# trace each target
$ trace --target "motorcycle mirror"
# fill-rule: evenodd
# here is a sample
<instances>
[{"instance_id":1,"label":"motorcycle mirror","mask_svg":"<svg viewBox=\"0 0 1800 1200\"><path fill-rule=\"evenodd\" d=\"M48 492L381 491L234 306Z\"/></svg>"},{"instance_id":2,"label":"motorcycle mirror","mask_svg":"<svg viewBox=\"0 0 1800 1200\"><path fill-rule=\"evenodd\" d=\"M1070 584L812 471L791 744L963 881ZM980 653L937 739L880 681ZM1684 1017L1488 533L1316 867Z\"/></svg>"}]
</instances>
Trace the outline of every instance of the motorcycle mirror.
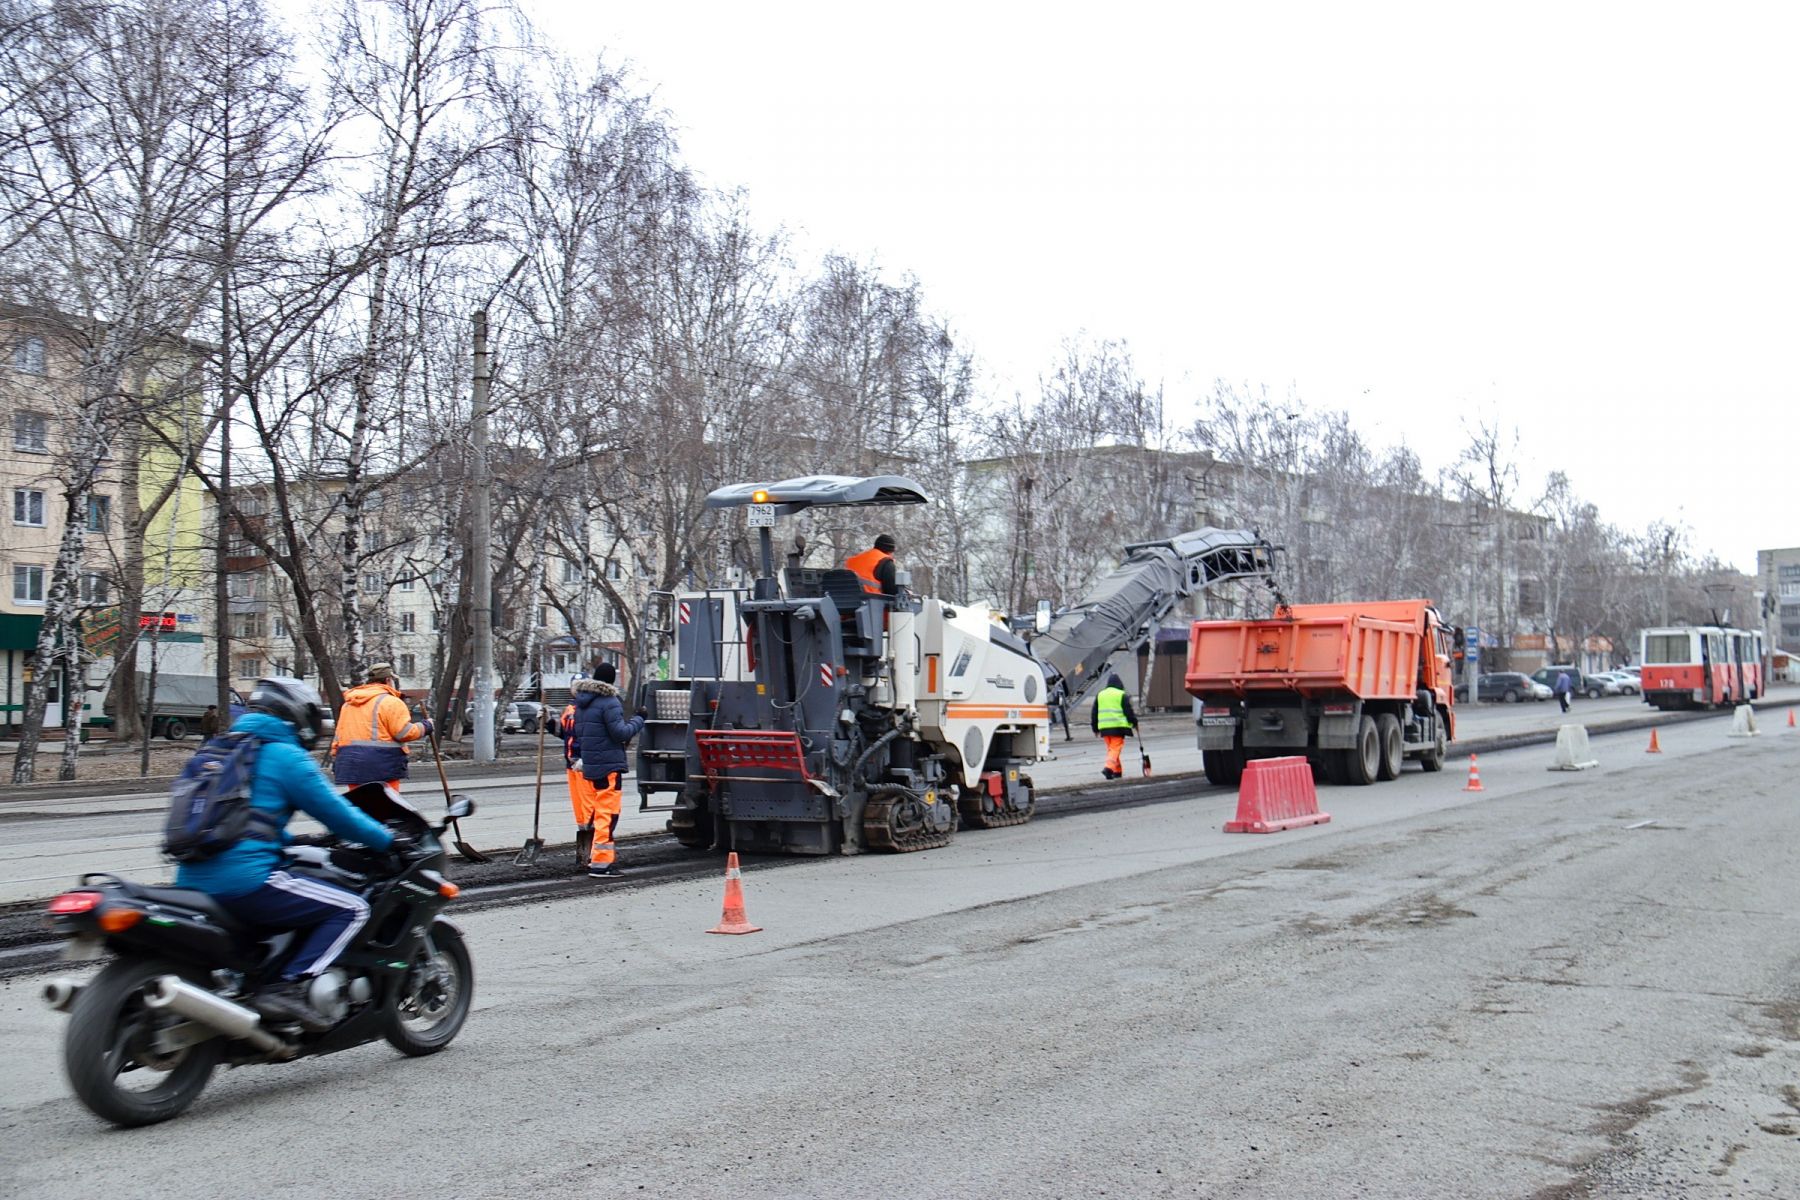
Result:
<instances>
[{"instance_id":1,"label":"motorcycle mirror","mask_svg":"<svg viewBox=\"0 0 1800 1200\"><path fill-rule=\"evenodd\" d=\"M447 814L450 819L457 820L468 817L476 811L476 807L474 803L468 796L460 794L451 795L447 808Z\"/></svg>"}]
</instances>

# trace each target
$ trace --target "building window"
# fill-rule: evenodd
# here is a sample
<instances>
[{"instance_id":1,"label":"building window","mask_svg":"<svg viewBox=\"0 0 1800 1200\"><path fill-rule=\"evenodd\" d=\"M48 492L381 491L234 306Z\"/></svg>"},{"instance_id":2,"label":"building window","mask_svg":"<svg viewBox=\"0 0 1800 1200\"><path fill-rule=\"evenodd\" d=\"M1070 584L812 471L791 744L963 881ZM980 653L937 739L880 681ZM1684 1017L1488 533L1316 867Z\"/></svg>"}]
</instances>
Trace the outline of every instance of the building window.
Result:
<instances>
[{"instance_id":1,"label":"building window","mask_svg":"<svg viewBox=\"0 0 1800 1200\"><path fill-rule=\"evenodd\" d=\"M13 414L13 447L15 451L38 453L48 453L48 416L43 413L19 411Z\"/></svg>"},{"instance_id":2,"label":"building window","mask_svg":"<svg viewBox=\"0 0 1800 1200\"><path fill-rule=\"evenodd\" d=\"M441 610L434 610L432 614L431 628L433 632L440 632L444 629L443 614Z\"/></svg>"},{"instance_id":3,"label":"building window","mask_svg":"<svg viewBox=\"0 0 1800 1200\"><path fill-rule=\"evenodd\" d=\"M102 605L109 602L110 590L110 579L105 573L85 572L80 576L80 598L82 603L90 605Z\"/></svg>"},{"instance_id":4,"label":"building window","mask_svg":"<svg viewBox=\"0 0 1800 1200\"><path fill-rule=\"evenodd\" d=\"M276 659L274 665L274 674L278 676L290 676L289 663L288 659Z\"/></svg>"},{"instance_id":5,"label":"building window","mask_svg":"<svg viewBox=\"0 0 1800 1200\"><path fill-rule=\"evenodd\" d=\"M397 585L397 590L403 593L410 593L416 590L417 582L416 578L409 577L400 581Z\"/></svg>"},{"instance_id":6,"label":"building window","mask_svg":"<svg viewBox=\"0 0 1800 1200\"><path fill-rule=\"evenodd\" d=\"M232 614L232 637L242 639L261 638L263 634L263 614L254 612Z\"/></svg>"},{"instance_id":7,"label":"building window","mask_svg":"<svg viewBox=\"0 0 1800 1200\"><path fill-rule=\"evenodd\" d=\"M87 512L87 532L104 533L108 531L110 524L110 515L111 497L90 495L88 499Z\"/></svg>"},{"instance_id":8,"label":"building window","mask_svg":"<svg viewBox=\"0 0 1800 1200\"><path fill-rule=\"evenodd\" d=\"M608 579L616 581L622 579L623 575L622 567L618 560L609 558L606 564L606 575Z\"/></svg>"},{"instance_id":9,"label":"building window","mask_svg":"<svg viewBox=\"0 0 1800 1200\"><path fill-rule=\"evenodd\" d=\"M416 668L416 657L412 654L402 654L398 656L399 661L398 666L400 675L404 678L413 676Z\"/></svg>"},{"instance_id":10,"label":"building window","mask_svg":"<svg viewBox=\"0 0 1800 1200\"><path fill-rule=\"evenodd\" d=\"M261 674L262 664L260 657L252 656L241 656L236 659L237 675L242 678L255 678Z\"/></svg>"},{"instance_id":11,"label":"building window","mask_svg":"<svg viewBox=\"0 0 1800 1200\"><path fill-rule=\"evenodd\" d=\"M15 564L13 570L13 599L15 604L30 605L41 605L45 603L44 567L37 565Z\"/></svg>"},{"instance_id":12,"label":"building window","mask_svg":"<svg viewBox=\"0 0 1800 1200\"><path fill-rule=\"evenodd\" d=\"M45 494L42 490L17 488L13 492L13 523L22 526L43 527L45 523Z\"/></svg>"},{"instance_id":13,"label":"building window","mask_svg":"<svg viewBox=\"0 0 1800 1200\"><path fill-rule=\"evenodd\" d=\"M255 599L258 591L258 574L253 572L236 572L227 576L228 597L232 599Z\"/></svg>"},{"instance_id":14,"label":"building window","mask_svg":"<svg viewBox=\"0 0 1800 1200\"><path fill-rule=\"evenodd\" d=\"M46 345L43 337L26 337L15 345L12 360L13 369L21 373L41 376L47 374L47 364Z\"/></svg>"},{"instance_id":15,"label":"building window","mask_svg":"<svg viewBox=\"0 0 1800 1200\"><path fill-rule=\"evenodd\" d=\"M371 592L379 592L384 590L384 582L381 576L376 574L364 574L362 580L364 590Z\"/></svg>"},{"instance_id":16,"label":"building window","mask_svg":"<svg viewBox=\"0 0 1800 1200\"><path fill-rule=\"evenodd\" d=\"M416 632L416 615L411 611L401 613L400 622L401 633L412 633Z\"/></svg>"},{"instance_id":17,"label":"building window","mask_svg":"<svg viewBox=\"0 0 1800 1200\"><path fill-rule=\"evenodd\" d=\"M271 619L272 631L273 636L277 638L288 638L289 630L285 617L279 614L274 614Z\"/></svg>"},{"instance_id":18,"label":"building window","mask_svg":"<svg viewBox=\"0 0 1800 1200\"><path fill-rule=\"evenodd\" d=\"M582 577L582 571L579 563L571 560L562 559L561 582L568 584L580 583Z\"/></svg>"},{"instance_id":19,"label":"building window","mask_svg":"<svg viewBox=\"0 0 1800 1200\"><path fill-rule=\"evenodd\" d=\"M388 622L385 616L379 612L369 614L366 624L366 631L373 634L384 634L388 632Z\"/></svg>"}]
</instances>

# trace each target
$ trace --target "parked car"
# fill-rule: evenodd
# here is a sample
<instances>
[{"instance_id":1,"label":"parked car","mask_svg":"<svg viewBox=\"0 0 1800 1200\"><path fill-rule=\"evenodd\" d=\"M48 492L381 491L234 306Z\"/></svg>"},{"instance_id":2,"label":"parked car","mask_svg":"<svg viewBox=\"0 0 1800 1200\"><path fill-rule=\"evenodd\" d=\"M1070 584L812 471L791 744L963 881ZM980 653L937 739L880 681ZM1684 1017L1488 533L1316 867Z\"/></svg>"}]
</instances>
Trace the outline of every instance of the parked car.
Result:
<instances>
[{"instance_id":1,"label":"parked car","mask_svg":"<svg viewBox=\"0 0 1800 1200\"><path fill-rule=\"evenodd\" d=\"M536 732L543 715L543 707L536 701L521 700L509 703L502 714L501 730L506 733L529 732Z\"/></svg>"},{"instance_id":2,"label":"parked car","mask_svg":"<svg viewBox=\"0 0 1800 1200\"><path fill-rule=\"evenodd\" d=\"M1641 690L1640 678L1636 674L1622 670L1599 673L1593 677L1605 679L1617 685L1620 693L1630 695L1640 694Z\"/></svg>"},{"instance_id":3,"label":"parked car","mask_svg":"<svg viewBox=\"0 0 1800 1200\"><path fill-rule=\"evenodd\" d=\"M1617 684L1594 675L1586 675L1571 665L1551 665L1533 673L1529 678L1554 690L1555 681L1558 675L1565 672L1569 674L1572 687L1572 694L1597 699L1607 695L1618 695L1622 692Z\"/></svg>"},{"instance_id":4,"label":"parked car","mask_svg":"<svg viewBox=\"0 0 1800 1200\"><path fill-rule=\"evenodd\" d=\"M1497 672L1479 676L1477 683L1477 698L1483 702L1496 702L1511 703L1529 700L1537 701L1550 699L1550 691L1519 672Z\"/></svg>"}]
</instances>

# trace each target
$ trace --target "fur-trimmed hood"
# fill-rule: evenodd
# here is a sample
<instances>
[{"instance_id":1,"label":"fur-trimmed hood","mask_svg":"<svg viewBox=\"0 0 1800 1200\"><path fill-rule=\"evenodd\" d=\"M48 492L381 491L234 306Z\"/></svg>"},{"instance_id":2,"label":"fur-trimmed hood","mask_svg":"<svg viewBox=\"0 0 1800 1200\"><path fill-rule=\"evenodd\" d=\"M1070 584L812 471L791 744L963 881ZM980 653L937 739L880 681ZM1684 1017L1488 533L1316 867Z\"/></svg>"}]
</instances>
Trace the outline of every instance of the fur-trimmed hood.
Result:
<instances>
[{"instance_id":1,"label":"fur-trimmed hood","mask_svg":"<svg viewBox=\"0 0 1800 1200\"><path fill-rule=\"evenodd\" d=\"M582 679L574 682L571 689L573 693L593 693L603 697L611 697L620 695L617 686L594 679Z\"/></svg>"}]
</instances>

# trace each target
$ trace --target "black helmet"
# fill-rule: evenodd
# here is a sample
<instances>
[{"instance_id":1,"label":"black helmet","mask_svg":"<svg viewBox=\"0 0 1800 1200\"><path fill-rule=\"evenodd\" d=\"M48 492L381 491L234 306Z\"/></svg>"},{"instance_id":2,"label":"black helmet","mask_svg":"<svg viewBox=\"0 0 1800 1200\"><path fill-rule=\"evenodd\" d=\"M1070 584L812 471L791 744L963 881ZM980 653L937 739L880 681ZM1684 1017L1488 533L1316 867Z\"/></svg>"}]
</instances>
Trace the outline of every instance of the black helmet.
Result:
<instances>
[{"instance_id":1,"label":"black helmet","mask_svg":"<svg viewBox=\"0 0 1800 1200\"><path fill-rule=\"evenodd\" d=\"M290 677L270 677L257 680L248 700L248 709L270 714L286 722L293 727L302 746L311 750L325 730L326 718L323 699L313 687L302 680Z\"/></svg>"}]
</instances>

